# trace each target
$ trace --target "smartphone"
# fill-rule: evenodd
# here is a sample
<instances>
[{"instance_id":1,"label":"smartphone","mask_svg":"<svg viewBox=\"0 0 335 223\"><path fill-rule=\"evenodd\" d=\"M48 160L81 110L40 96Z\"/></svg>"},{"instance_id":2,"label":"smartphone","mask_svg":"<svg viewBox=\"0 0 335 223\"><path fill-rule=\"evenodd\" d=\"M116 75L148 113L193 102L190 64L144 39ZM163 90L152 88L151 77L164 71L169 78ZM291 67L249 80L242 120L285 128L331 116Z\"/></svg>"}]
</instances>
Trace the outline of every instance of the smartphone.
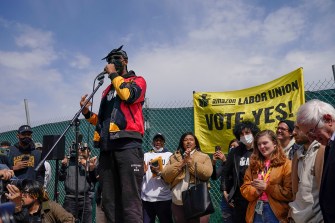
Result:
<instances>
[{"instance_id":1,"label":"smartphone","mask_svg":"<svg viewBox=\"0 0 335 223\"><path fill-rule=\"evenodd\" d=\"M158 167L159 163L158 165L158 160L156 161L151 163L151 166L156 167Z\"/></svg>"},{"instance_id":2,"label":"smartphone","mask_svg":"<svg viewBox=\"0 0 335 223\"><path fill-rule=\"evenodd\" d=\"M21 160L22 161L28 161L29 160L29 156L23 156Z\"/></svg>"},{"instance_id":3,"label":"smartphone","mask_svg":"<svg viewBox=\"0 0 335 223\"><path fill-rule=\"evenodd\" d=\"M221 147L219 146L215 146L215 152L220 151L221 151Z\"/></svg>"}]
</instances>

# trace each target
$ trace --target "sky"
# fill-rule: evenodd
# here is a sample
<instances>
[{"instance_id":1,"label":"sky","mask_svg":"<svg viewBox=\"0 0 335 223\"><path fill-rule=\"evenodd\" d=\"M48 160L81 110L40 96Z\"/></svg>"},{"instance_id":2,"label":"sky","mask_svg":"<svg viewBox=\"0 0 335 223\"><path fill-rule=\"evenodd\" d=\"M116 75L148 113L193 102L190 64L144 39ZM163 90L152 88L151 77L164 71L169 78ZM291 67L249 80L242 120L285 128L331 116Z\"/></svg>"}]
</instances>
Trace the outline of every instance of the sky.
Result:
<instances>
[{"instance_id":1,"label":"sky","mask_svg":"<svg viewBox=\"0 0 335 223\"><path fill-rule=\"evenodd\" d=\"M176 102L192 102L192 92L222 92L242 89L266 83L303 66L305 83L333 78L332 67L335 62L335 1L331 0L181 0L126 0L122 1L100 0L34 0L26 1L12 0L0 2L0 73L1 77L0 98L1 115L0 132L15 129L22 124L26 124L25 99L27 103L31 125L70 119L78 112L81 95L92 93L95 77L104 69L106 62L102 60L111 50L122 45L129 58L128 69L145 78L147 83L146 97L150 107L161 105L172 105ZM97 111L102 90L111 82L107 78L94 97L93 111Z\"/></svg>"}]
</instances>

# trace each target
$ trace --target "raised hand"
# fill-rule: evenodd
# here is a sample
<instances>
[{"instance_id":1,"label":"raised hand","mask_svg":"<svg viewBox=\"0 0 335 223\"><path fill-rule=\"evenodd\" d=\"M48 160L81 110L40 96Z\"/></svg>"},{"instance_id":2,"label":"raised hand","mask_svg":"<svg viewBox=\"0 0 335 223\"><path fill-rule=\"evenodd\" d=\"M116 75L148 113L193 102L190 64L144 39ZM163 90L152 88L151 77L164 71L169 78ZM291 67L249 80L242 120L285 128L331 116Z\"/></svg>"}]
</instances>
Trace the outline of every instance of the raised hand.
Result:
<instances>
[{"instance_id":1,"label":"raised hand","mask_svg":"<svg viewBox=\"0 0 335 223\"><path fill-rule=\"evenodd\" d=\"M82 114L87 114L89 111L89 107L93 104L89 101L86 105L82 111ZM87 100L86 99L88 95L89 94L86 94L82 96L80 102L80 107L83 107L85 104Z\"/></svg>"}]
</instances>

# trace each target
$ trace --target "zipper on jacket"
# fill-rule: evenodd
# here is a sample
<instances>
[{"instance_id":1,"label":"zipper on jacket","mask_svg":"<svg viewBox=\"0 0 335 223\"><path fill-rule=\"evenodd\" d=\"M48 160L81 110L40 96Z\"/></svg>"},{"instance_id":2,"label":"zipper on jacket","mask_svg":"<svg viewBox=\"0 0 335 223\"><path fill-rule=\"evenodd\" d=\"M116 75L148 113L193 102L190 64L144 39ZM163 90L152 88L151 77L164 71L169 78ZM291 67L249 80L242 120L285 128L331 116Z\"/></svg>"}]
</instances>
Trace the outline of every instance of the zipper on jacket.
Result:
<instances>
[{"instance_id":1,"label":"zipper on jacket","mask_svg":"<svg viewBox=\"0 0 335 223\"><path fill-rule=\"evenodd\" d=\"M132 112L129 105L127 105L128 109L130 113L134 123L136 123L136 121Z\"/></svg>"}]
</instances>

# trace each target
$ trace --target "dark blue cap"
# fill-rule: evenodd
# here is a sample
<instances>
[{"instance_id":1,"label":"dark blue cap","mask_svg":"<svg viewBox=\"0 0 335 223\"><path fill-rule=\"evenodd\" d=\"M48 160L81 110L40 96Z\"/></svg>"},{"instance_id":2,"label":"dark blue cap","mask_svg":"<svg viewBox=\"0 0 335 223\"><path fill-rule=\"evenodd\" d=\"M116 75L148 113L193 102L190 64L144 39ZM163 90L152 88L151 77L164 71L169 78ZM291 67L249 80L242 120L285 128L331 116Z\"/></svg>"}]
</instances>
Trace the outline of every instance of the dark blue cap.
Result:
<instances>
[{"instance_id":1,"label":"dark blue cap","mask_svg":"<svg viewBox=\"0 0 335 223\"><path fill-rule=\"evenodd\" d=\"M28 125L23 125L19 127L18 132L20 134L25 133L23 132L28 132L32 133L33 132L31 127Z\"/></svg>"}]
</instances>

